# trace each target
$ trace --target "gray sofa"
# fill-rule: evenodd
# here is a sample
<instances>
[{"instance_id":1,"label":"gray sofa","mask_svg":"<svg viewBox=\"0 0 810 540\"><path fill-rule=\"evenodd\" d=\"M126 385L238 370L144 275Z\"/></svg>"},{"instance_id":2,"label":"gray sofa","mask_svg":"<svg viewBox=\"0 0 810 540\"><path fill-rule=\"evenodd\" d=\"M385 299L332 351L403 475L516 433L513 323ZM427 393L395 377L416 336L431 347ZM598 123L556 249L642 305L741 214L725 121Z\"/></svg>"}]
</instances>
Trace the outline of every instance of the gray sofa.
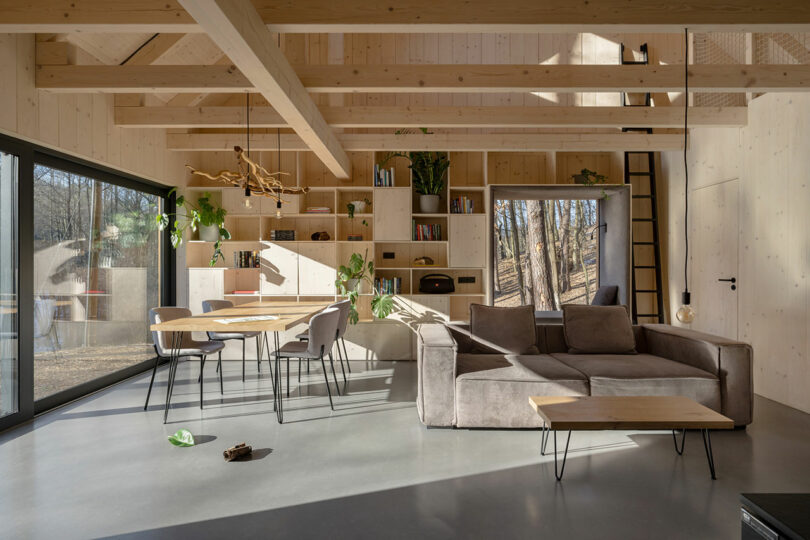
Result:
<instances>
[{"instance_id":1,"label":"gray sofa","mask_svg":"<svg viewBox=\"0 0 810 540\"><path fill-rule=\"evenodd\" d=\"M417 407L420 419L426 426L453 426L469 428L527 428L540 426L539 416L529 407L528 396L587 395L680 395L689 397L733 419L737 427L751 423L753 402L752 371L752 350L749 345L706 334L662 324L648 324L633 327L638 355L569 354L562 324L538 324L535 329L539 354L519 355L476 352L478 339L471 335L468 324L424 324L418 328L418 384Z\"/></svg>"}]
</instances>

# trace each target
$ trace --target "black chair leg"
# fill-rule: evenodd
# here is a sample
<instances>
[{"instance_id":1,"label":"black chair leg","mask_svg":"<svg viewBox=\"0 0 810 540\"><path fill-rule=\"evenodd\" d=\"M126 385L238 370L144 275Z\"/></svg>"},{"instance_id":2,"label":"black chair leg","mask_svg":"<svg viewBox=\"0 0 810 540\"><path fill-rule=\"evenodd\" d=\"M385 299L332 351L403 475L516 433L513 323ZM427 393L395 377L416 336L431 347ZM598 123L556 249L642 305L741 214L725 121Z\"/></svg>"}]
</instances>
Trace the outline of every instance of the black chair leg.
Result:
<instances>
[{"instance_id":1,"label":"black chair leg","mask_svg":"<svg viewBox=\"0 0 810 540\"><path fill-rule=\"evenodd\" d=\"M153 385L156 373L160 360L160 356L157 356L155 362L155 366L154 366L146 399L144 410L147 410L151 392Z\"/></svg>"},{"instance_id":2,"label":"black chair leg","mask_svg":"<svg viewBox=\"0 0 810 540\"><path fill-rule=\"evenodd\" d=\"M286 381L287 385L286 394L289 399L290 395L290 371L289 356L286 360Z\"/></svg>"},{"instance_id":3,"label":"black chair leg","mask_svg":"<svg viewBox=\"0 0 810 540\"><path fill-rule=\"evenodd\" d=\"M243 351L242 352L242 378L243 384L245 381L245 342L244 338L240 341L242 341L242 347Z\"/></svg>"},{"instance_id":4,"label":"black chair leg","mask_svg":"<svg viewBox=\"0 0 810 540\"><path fill-rule=\"evenodd\" d=\"M346 373L343 363L343 356L341 352L339 343L336 342L339 361L342 372L344 383L344 385L347 384Z\"/></svg>"},{"instance_id":5,"label":"black chair leg","mask_svg":"<svg viewBox=\"0 0 810 540\"><path fill-rule=\"evenodd\" d=\"M311 359L307 358L307 374L311 373L310 372L310 360Z\"/></svg>"},{"instance_id":6,"label":"black chair leg","mask_svg":"<svg viewBox=\"0 0 810 540\"><path fill-rule=\"evenodd\" d=\"M261 356L259 353L259 344L260 342L258 334L256 337L256 341L257 361L257 368L259 373L261 373Z\"/></svg>"},{"instance_id":7,"label":"black chair leg","mask_svg":"<svg viewBox=\"0 0 810 540\"><path fill-rule=\"evenodd\" d=\"M301 381L301 358L298 358L298 364L297 377L299 384Z\"/></svg>"},{"instance_id":8,"label":"black chair leg","mask_svg":"<svg viewBox=\"0 0 810 540\"><path fill-rule=\"evenodd\" d=\"M351 366L347 352L345 344L345 341L343 337L341 337L340 340L343 346L344 355L346 359L347 367L348 365L348 370L350 374L352 373Z\"/></svg>"},{"instance_id":9,"label":"black chair leg","mask_svg":"<svg viewBox=\"0 0 810 540\"><path fill-rule=\"evenodd\" d=\"M223 383L223 377L221 368L222 356L221 350L218 354L217 372L219 373L219 378L221 390L221 394L223 394L224 396Z\"/></svg>"},{"instance_id":10,"label":"black chair leg","mask_svg":"<svg viewBox=\"0 0 810 540\"><path fill-rule=\"evenodd\" d=\"M337 391L337 395L340 396L341 395L336 375L335 367L334 365L333 356L331 352L329 352L328 355L329 357L332 370L333 377L336 387Z\"/></svg>"},{"instance_id":11,"label":"black chair leg","mask_svg":"<svg viewBox=\"0 0 810 540\"><path fill-rule=\"evenodd\" d=\"M170 363L168 376L167 383L167 392L165 408L164 413L164 425L167 421L168 413L169 410L171 397L174 383L174 379L176 372L176 366L179 360L179 357L175 357L170 359Z\"/></svg>"},{"instance_id":12,"label":"black chair leg","mask_svg":"<svg viewBox=\"0 0 810 540\"><path fill-rule=\"evenodd\" d=\"M329 396L330 407L334 412L334 407L330 388L328 378L328 376L326 372L324 359L322 353L320 358L324 375L328 396Z\"/></svg>"},{"instance_id":13,"label":"black chair leg","mask_svg":"<svg viewBox=\"0 0 810 540\"><path fill-rule=\"evenodd\" d=\"M203 390L204 380L203 376L204 364L206 359L206 355L202 355L200 361L201 361L200 372L200 409L203 409Z\"/></svg>"}]
</instances>

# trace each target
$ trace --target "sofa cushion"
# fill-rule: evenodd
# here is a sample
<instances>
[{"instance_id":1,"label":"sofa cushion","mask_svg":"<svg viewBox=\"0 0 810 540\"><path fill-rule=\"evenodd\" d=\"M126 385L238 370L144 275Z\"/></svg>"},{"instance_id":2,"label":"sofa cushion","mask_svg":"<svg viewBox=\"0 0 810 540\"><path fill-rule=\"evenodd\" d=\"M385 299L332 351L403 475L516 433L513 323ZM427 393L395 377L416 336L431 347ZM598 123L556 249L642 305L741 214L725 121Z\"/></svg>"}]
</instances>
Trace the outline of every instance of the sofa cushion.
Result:
<instances>
[{"instance_id":1,"label":"sofa cushion","mask_svg":"<svg viewBox=\"0 0 810 540\"><path fill-rule=\"evenodd\" d=\"M564 331L569 354L631 354L636 352L634 335L630 318L625 306L597 306L566 304L563 308Z\"/></svg>"},{"instance_id":2,"label":"sofa cushion","mask_svg":"<svg viewBox=\"0 0 810 540\"><path fill-rule=\"evenodd\" d=\"M605 306L606 305L616 305L618 300L618 286L612 285L605 285L599 287L595 293L592 300L591 305Z\"/></svg>"},{"instance_id":3,"label":"sofa cushion","mask_svg":"<svg viewBox=\"0 0 810 540\"><path fill-rule=\"evenodd\" d=\"M470 322L471 332L476 342L476 352L490 352L486 349L495 349L499 352L506 354L538 354L535 319L534 315L535 309L533 305L514 307L497 307L478 304L471 304L470 309Z\"/></svg>"},{"instance_id":4,"label":"sofa cushion","mask_svg":"<svg viewBox=\"0 0 810 540\"><path fill-rule=\"evenodd\" d=\"M497 367L461 373L456 380L456 419L458 427L497 427L520 428L539 427L543 422L529 404L528 398L532 396L584 396L590 394L587 378L581 373L547 355L506 355L499 357ZM481 357L493 355L459 355L459 361L465 356L464 363L470 367L476 361L478 366L485 365ZM505 360L509 366L501 364Z\"/></svg>"},{"instance_id":5,"label":"sofa cushion","mask_svg":"<svg viewBox=\"0 0 810 540\"><path fill-rule=\"evenodd\" d=\"M578 355L554 353L554 358L588 376L591 395L679 395L688 397L719 412L721 404L719 380L715 375L689 365L648 354L626 355Z\"/></svg>"},{"instance_id":6,"label":"sofa cushion","mask_svg":"<svg viewBox=\"0 0 810 540\"><path fill-rule=\"evenodd\" d=\"M507 367L512 365L505 357L505 355L497 354L462 353L457 353L456 370L457 376L464 374Z\"/></svg>"}]
</instances>

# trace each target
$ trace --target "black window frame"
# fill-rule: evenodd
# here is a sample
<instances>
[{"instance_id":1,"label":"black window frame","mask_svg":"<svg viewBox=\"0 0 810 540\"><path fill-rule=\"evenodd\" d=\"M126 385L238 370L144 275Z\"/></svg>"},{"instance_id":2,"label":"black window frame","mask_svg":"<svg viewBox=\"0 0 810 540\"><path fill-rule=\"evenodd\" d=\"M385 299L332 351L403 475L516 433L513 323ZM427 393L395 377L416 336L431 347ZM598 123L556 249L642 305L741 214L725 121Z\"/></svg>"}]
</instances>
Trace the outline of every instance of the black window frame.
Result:
<instances>
[{"instance_id":1,"label":"black window frame","mask_svg":"<svg viewBox=\"0 0 810 540\"><path fill-rule=\"evenodd\" d=\"M0 432L31 420L37 415L75 400L148 370L154 366L154 359L144 361L126 368L80 384L38 400L34 400L33 319L34 289L33 285L34 249L34 165L39 164L95 179L107 183L157 196L163 199L164 208L173 208L175 196L170 187L20 139L0 134L0 151L18 156L18 206L17 210L18 250L18 411L0 418ZM174 305L176 300L176 254L171 246L169 228L162 233L160 269L161 280L160 305Z\"/></svg>"}]
</instances>

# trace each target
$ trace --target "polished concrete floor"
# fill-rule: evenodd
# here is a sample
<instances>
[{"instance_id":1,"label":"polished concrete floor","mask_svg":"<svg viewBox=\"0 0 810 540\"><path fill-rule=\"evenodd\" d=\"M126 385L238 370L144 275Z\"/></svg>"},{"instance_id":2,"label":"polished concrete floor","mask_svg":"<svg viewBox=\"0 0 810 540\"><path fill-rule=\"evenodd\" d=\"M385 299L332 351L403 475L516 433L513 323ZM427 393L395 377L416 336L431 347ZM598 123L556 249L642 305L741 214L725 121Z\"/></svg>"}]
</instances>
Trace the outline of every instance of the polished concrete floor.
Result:
<instances>
[{"instance_id":1,"label":"polished concrete floor","mask_svg":"<svg viewBox=\"0 0 810 540\"><path fill-rule=\"evenodd\" d=\"M225 394L221 398L212 363L206 375L205 409L199 410L196 362L181 364L168 425L162 423L166 370L162 369L149 411L142 411L149 375L143 375L48 414L23 427L0 434L0 538L284 538L739 538L739 493L751 491L810 491L810 416L758 397L754 422L746 431L718 432L713 437L719 480L711 481L700 435L689 432L683 457L676 455L669 432L598 432L573 434L564 481L555 482L552 457L539 455L540 434L532 431L425 429L418 420L414 404L416 381L414 362L355 363L344 396L336 399L336 412L329 411L322 374L314 369L299 385L294 374L283 426L272 412L270 377L249 364L247 381L242 384L240 362L226 362ZM251 461L225 463L221 451L243 440L255 448ZM172 447L165 438L183 426L196 435L199 444L191 448Z\"/></svg>"}]
</instances>

